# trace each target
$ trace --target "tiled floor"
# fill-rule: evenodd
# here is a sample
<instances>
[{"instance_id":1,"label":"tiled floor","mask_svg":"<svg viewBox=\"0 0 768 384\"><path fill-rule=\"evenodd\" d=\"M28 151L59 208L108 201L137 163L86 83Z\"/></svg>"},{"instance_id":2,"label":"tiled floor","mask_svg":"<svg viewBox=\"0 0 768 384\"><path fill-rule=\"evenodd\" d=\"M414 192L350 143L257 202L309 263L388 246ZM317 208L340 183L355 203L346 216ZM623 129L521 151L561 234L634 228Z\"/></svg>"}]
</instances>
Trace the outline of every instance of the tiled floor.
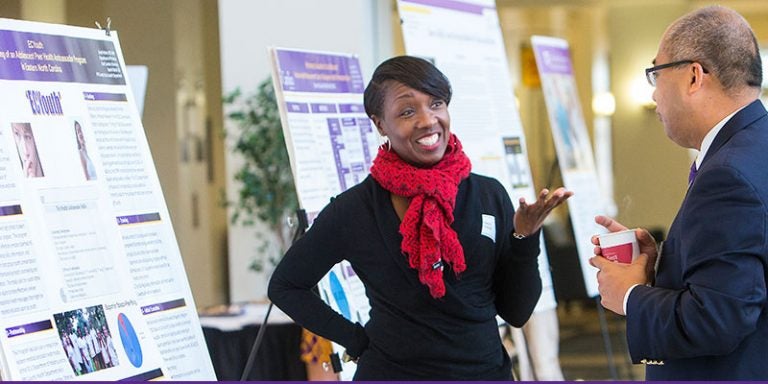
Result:
<instances>
[{"instance_id":1,"label":"tiled floor","mask_svg":"<svg viewBox=\"0 0 768 384\"><path fill-rule=\"evenodd\" d=\"M597 301L578 301L558 305L558 316L560 324L560 362L565 380L644 380L644 366L631 364L627 351L624 318L606 310L602 310L605 317L613 358L613 366L609 365L608 353L606 351L606 339L603 335Z\"/></svg>"}]
</instances>

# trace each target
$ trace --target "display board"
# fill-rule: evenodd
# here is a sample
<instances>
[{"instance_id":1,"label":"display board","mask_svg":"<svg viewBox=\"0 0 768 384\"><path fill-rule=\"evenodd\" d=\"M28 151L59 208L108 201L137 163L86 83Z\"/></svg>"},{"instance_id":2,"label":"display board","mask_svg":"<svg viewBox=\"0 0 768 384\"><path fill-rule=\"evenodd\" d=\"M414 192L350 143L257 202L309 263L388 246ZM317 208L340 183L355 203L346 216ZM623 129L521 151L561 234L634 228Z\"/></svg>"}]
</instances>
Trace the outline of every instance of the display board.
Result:
<instances>
[{"instance_id":1,"label":"display board","mask_svg":"<svg viewBox=\"0 0 768 384\"><path fill-rule=\"evenodd\" d=\"M597 269L589 264L589 260L594 254L590 239L593 234L605 233L605 229L594 222L594 216L605 213L607 205L604 199L596 169L592 149L581 108L574 76L568 43L564 39L540 36L532 36L532 43L546 104L560 171L563 179L564 185L576 193L569 200L568 206L581 268L587 293L591 298L599 295L596 276Z\"/></svg>"},{"instance_id":2,"label":"display board","mask_svg":"<svg viewBox=\"0 0 768 384\"><path fill-rule=\"evenodd\" d=\"M368 174L379 145L378 133L365 113L363 102L364 83L358 59L355 55L274 48L269 51L273 66L273 79L285 138L300 205L306 211L309 225L331 198L362 181ZM368 321L370 305L362 283L348 262L344 261L335 266L318 284L320 294L324 301L350 321L364 324ZM350 362L344 363L340 378L351 381L356 365ZM334 348L341 356L342 347L334 343Z\"/></svg>"},{"instance_id":3,"label":"display board","mask_svg":"<svg viewBox=\"0 0 768 384\"><path fill-rule=\"evenodd\" d=\"M519 198L524 196L527 202L535 201L536 197L529 164L525 137L515 102L504 45L494 0L398 0L398 5L406 50L409 55L417 56L430 60L448 77L453 89L453 98L450 104L451 128L461 140L466 154L470 157L473 172L495 178L505 186L516 208ZM539 258L539 265L543 291L535 311L555 308L556 304L546 248L542 246Z\"/></svg>"},{"instance_id":4,"label":"display board","mask_svg":"<svg viewBox=\"0 0 768 384\"><path fill-rule=\"evenodd\" d=\"M30 380L216 380L169 215L128 79L117 32L5 19L0 19L0 239L0 345L3 380L23 381Z\"/></svg>"}]
</instances>

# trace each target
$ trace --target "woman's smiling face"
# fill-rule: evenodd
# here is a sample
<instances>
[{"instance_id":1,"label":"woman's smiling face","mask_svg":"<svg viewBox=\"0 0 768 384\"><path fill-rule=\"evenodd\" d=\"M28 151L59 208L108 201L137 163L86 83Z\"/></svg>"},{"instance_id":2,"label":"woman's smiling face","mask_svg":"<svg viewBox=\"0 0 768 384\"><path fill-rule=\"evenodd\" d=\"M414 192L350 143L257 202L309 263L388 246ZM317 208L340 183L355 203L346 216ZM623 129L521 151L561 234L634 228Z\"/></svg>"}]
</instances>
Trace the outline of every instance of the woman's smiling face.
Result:
<instances>
[{"instance_id":1,"label":"woman's smiling face","mask_svg":"<svg viewBox=\"0 0 768 384\"><path fill-rule=\"evenodd\" d=\"M396 81L388 81L382 111L382 116L371 116L381 135L386 136L390 141L392 150L396 152L400 158L412 165L423 168L430 167L439 162L445 153L450 135L450 119L446 101L412 88Z\"/></svg>"}]
</instances>

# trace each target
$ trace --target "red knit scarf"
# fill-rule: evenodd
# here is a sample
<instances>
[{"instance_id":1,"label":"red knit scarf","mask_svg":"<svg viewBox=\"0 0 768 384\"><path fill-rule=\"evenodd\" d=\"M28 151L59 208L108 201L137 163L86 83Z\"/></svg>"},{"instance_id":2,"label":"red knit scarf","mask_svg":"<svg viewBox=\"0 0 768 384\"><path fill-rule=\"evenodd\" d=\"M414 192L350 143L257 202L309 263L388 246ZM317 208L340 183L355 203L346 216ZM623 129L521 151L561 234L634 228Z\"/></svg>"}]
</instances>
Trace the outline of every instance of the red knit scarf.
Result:
<instances>
[{"instance_id":1,"label":"red knit scarf","mask_svg":"<svg viewBox=\"0 0 768 384\"><path fill-rule=\"evenodd\" d=\"M445 286L442 274L442 263L446 262L457 275L464 271L466 267L463 249L458 240L456 232L450 227L454 220L453 212L459 183L470 174L471 164L456 136L452 134L442 160L430 168L419 168L405 162L393 151L388 151L384 146L380 147L370 173L376 181L393 194L412 199L400 225L400 232L403 236L401 247L402 252L407 255L410 267L417 269L420 282L428 287L431 295L436 299L445 296Z\"/></svg>"}]
</instances>

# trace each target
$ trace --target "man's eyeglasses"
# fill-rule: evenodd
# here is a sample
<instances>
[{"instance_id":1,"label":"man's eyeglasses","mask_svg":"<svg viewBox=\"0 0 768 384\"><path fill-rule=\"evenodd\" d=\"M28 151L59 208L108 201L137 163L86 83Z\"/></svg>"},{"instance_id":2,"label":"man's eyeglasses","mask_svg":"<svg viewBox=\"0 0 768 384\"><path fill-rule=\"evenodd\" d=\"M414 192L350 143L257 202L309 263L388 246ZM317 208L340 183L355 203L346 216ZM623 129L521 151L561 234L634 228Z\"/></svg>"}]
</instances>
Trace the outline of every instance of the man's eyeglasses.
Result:
<instances>
[{"instance_id":1,"label":"man's eyeglasses","mask_svg":"<svg viewBox=\"0 0 768 384\"><path fill-rule=\"evenodd\" d=\"M669 63L659 65L645 69L646 78L648 82L652 87L656 87L657 71L667 68L675 67L680 65L689 64L697 62L693 60L682 60ZM702 65L702 69L704 73L708 73L708 72Z\"/></svg>"}]
</instances>

